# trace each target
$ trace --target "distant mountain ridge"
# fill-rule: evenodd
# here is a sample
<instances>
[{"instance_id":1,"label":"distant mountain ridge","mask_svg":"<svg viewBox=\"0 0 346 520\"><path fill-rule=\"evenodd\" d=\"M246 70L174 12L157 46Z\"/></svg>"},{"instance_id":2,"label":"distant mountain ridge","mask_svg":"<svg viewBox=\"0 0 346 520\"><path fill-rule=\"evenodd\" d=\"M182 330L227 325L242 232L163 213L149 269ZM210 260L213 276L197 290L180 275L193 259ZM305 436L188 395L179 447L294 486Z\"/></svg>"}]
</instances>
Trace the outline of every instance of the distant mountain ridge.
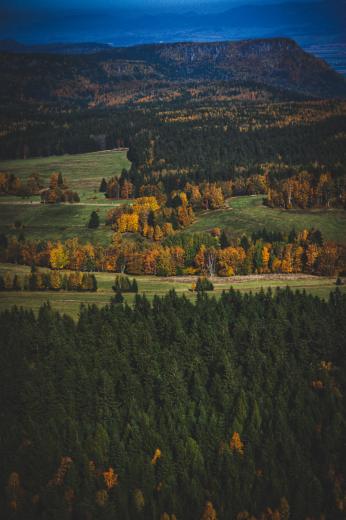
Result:
<instances>
[{"instance_id":1,"label":"distant mountain ridge","mask_svg":"<svg viewBox=\"0 0 346 520\"><path fill-rule=\"evenodd\" d=\"M287 38L274 38L233 42L183 43L144 45L131 47L115 48L107 47L93 54L65 55L33 54L10 54L4 53L0 55L0 72L2 79L0 87L0 95L9 99L14 95L24 99L30 95L33 99L61 97L92 97L97 92L111 92L120 88L133 89L140 88L147 82L215 81L238 82L252 82L294 92L316 98L346 97L346 79L332 69L323 61L303 51L297 43Z\"/></svg>"},{"instance_id":2,"label":"distant mountain ridge","mask_svg":"<svg viewBox=\"0 0 346 520\"><path fill-rule=\"evenodd\" d=\"M20 43L15 40L0 40L0 52L23 53L29 53L66 54L91 54L111 48L113 47L108 44L90 42L72 43L61 43L39 44L28 45Z\"/></svg>"}]
</instances>

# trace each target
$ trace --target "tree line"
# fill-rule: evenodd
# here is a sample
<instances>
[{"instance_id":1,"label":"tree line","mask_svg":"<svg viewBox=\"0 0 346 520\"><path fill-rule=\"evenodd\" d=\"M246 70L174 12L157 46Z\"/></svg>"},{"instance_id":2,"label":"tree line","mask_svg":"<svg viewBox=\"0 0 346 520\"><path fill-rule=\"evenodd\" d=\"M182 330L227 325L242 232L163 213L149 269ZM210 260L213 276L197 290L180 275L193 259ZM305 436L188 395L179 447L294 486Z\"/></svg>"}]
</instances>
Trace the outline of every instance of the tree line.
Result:
<instances>
[{"instance_id":1,"label":"tree line","mask_svg":"<svg viewBox=\"0 0 346 520\"><path fill-rule=\"evenodd\" d=\"M271 207L281 207L286 209L297 208L303 209L312 208L333 208L333 207L346 209L346 176L334 176L329 172L321 173L317 175L303 170L297 174L281 179L276 177L272 174L268 185L267 196L264 200L264 204Z\"/></svg>"},{"instance_id":2,"label":"tree line","mask_svg":"<svg viewBox=\"0 0 346 520\"><path fill-rule=\"evenodd\" d=\"M45 187L39 175L35 173L29 176L27 180L25 181L15 175L4 172L0 172L0 195L13 195L23 197L29 197L33 195L40 195L42 203L48 203L69 202L71 203L80 201L78 193L70 190L64 181L60 172L53 172L50 177L49 186Z\"/></svg>"},{"instance_id":3,"label":"tree line","mask_svg":"<svg viewBox=\"0 0 346 520\"><path fill-rule=\"evenodd\" d=\"M106 247L89 243L83 244L77 239L69 239L64 242L19 240L15 237L0 236L0 260L5 262L46 267L56 270L119 272L136 275L142 274L164 276L187 275L231 276L258 273L303 273L327 276L345 275L346 269L346 249L344 245L324 240L320 231L315 229L298 231L293 230L287 234L259 230L250 237L243 235L239 237L219 228L213 228L210 233L204 232L171 234L160 242L136 241L125 238L120 232L114 233L111 244Z\"/></svg>"},{"instance_id":4,"label":"tree line","mask_svg":"<svg viewBox=\"0 0 346 520\"><path fill-rule=\"evenodd\" d=\"M90 273L72 272L68 274L64 274L58 271L52 270L48 272L40 271L33 265L30 275L21 276L7 271L4 275L0 275L0 291L44 291L48 290L55 291L80 291L97 292L97 281L95 275Z\"/></svg>"}]
</instances>

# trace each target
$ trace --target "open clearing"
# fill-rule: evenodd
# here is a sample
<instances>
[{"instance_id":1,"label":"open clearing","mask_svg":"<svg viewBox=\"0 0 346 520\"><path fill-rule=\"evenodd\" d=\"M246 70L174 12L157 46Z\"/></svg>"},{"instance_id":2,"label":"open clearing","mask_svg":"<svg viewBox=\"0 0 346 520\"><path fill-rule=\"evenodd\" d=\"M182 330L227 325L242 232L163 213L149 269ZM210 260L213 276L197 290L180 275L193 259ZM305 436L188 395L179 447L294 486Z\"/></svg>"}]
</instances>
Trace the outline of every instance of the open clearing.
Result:
<instances>
[{"instance_id":1,"label":"open clearing","mask_svg":"<svg viewBox=\"0 0 346 520\"><path fill-rule=\"evenodd\" d=\"M346 242L346 212L342 210L285 210L269 208L262 204L263 196L260 195L256 196L248 196L234 197L228 200L229 208L222 210L218 210L211 212L205 212L199 215L195 223L189 227L189 231L203 231L212 229L214 227L227 228L234 233L238 235L245 233L249 234L264 227L268 230L275 231L290 231L293 227L298 231L304 229L316 228L321 231L325 239L332 240L342 243Z\"/></svg>"},{"instance_id":2,"label":"open clearing","mask_svg":"<svg viewBox=\"0 0 346 520\"><path fill-rule=\"evenodd\" d=\"M113 293L112 289L115 273L96 273L99 290L95 293L82 293L67 291L54 292L50 291L38 292L23 291L19 292L0 292L0 311L16 305L27 309L31 308L36 312L43 303L49 301L54 309L77 318L81 304L95 304L101 306L108 304ZM294 290L305 290L310 294L324 298L328 298L330 292L335 289L335 278L329 278L301 275L262 275L258 277L253 276L228 278L217 278L213 280L215 290L208 294L218 297L223 291L232 287L242 292L256 292L260 290L279 287L283 288L287 286ZM140 294L144 293L151 301L155 294L162 296L173 288L180 294L184 294L190 299L195 299L197 295L189 290L195 277L160 278L149 276L136 276ZM30 272L30 267L8 264L0 264L0 273L4 274L7 270L22 277ZM132 303L134 299L134 294L124 294L126 302ZM341 291L346 292L346 286L340 286Z\"/></svg>"},{"instance_id":3,"label":"open clearing","mask_svg":"<svg viewBox=\"0 0 346 520\"><path fill-rule=\"evenodd\" d=\"M44 157L25 159L2 161L0 163L0 171L11 173L23 179L25 179L34 173L38 173L47 186L52 172L61 172L62 175L68 187L79 193L82 202L96 202L105 201L104 195L98 192L99 186L103 177L108 178L119 175L124 168L128 169L131 163L127 160L127 150L112 150L81 154ZM14 200L21 200L17 197L11 198ZM33 197L32 200L37 200L37 197Z\"/></svg>"},{"instance_id":4,"label":"open clearing","mask_svg":"<svg viewBox=\"0 0 346 520\"><path fill-rule=\"evenodd\" d=\"M37 239L64 240L78 236L83 243L87 241L104 245L109 244L113 232L104 223L107 211L121 202L108 200L98 190L101 179L120 174L123 168L128 168L130 164L126 156L126 151L107 151L76 155L68 155L0 162L0 171L13 173L21 178L25 178L35 172L40 175L47 185L52 172L57 171L61 172L67 185L79 193L81 200L80 204L67 204L47 205L39 204L39 196L27 199L11 196L0 196L0 233L15 235L22 233L28 239ZM87 225L92 211L97 211L99 215L101 224L98 230L88 230ZM16 229L13 224L18 221L22 227Z\"/></svg>"},{"instance_id":5,"label":"open clearing","mask_svg":"<svg viewBox=\"0 0 346 520\"><path fill-rule=\"evenodd\" d=\"M82 242L90 241L95 244L98 243L105 245L110 243L112 232L109 226L105 226L104 223L106 214L110 207L106 206L91 207L87 205L76 205L72 204L68 205L9 205L0 203L0 232L9 235L18 235L22 232L27 239L64 240L75 237L79 237ZM87 227L90 215L93 210L97 211L99 215L101 224L99 228L95 230ZM16 221L20 223L21 227L17 230L14 225Z\"/></svg>"}]
</instances>

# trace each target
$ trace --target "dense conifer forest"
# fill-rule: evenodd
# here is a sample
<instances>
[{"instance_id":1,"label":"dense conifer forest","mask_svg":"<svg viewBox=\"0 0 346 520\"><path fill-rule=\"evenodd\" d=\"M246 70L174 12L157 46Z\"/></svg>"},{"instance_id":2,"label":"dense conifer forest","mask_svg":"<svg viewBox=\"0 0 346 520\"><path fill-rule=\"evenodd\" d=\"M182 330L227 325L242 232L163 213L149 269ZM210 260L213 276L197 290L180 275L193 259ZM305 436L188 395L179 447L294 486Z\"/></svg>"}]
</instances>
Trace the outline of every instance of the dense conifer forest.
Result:
<instances>
[{"instance_id":1,"label":"dense conifer forest","mask_svg":"<svg viewBox=\"0 0 346 520\"><path fill-rule=\"evenodd\" d=\"M47 303L37 314L19 309L3 312L0 316L2 358L0 384L1 406L1 508L7 518L29 519L181 519L308 519L343 519L346 505L345 470L345 355L344 351L346 299L337 289L327 301L287 290L252 295L226 291L218 301L199 292L195 305L172 292L163 298L155 297L152 304L137 294L134 306L112 304L101 309L94 307L82 308L78 322L54 312Z\"/></svg>"}]
</instances>

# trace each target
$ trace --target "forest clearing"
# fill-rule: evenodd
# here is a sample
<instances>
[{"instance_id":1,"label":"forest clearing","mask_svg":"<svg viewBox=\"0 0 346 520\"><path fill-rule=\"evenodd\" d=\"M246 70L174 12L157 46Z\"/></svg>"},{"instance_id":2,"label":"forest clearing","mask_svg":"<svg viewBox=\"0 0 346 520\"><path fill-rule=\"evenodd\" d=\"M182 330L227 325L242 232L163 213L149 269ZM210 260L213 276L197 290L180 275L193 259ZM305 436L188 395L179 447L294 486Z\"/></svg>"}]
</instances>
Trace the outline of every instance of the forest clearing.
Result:
<instances>
[{"instance_id":1,"label":"forest clearing","mask_svg":"<svg viewBox=\"0 0 346 520\"><path fill-rule=\"evenodd\" d=\"M110 303L110 299L114 295L112 288L116 273L95 273L99 290L94 293L84 293L61 291L21 291L17 292L11 291L0 291L0 310L8 309L15 305L27 309L32 308L36 313L43 303L49 301L53 309L62 313L66 313L76 319L80 310L80 304L102 306ZM267 274L261 275L235 276L227 278L215 277L211 279L215 289L208 295L219 298L223 291L228 291L231 287L243 293L250 292L255 293L264 290L289 287L293 290L305 291L309 294L328 300L330 292L336 289L335 278L322 277L300 274L282 275ZM136 276L139 290L139 294L144 294L151 302L155 295L163 296L173 289L179 294L183 295L192 301L196 300L196 293L191 292L191 286L196 280L196 276L157 277L153 276ZM28 275L30 271L30 267L3 263L0 266L0 276L7 272L21 276ZM136 295L129 293L123 293L124 299L129 305L133 303ZM346 294L346 285L341 285L340 290Z\"/></svg>"}]
</instances>

